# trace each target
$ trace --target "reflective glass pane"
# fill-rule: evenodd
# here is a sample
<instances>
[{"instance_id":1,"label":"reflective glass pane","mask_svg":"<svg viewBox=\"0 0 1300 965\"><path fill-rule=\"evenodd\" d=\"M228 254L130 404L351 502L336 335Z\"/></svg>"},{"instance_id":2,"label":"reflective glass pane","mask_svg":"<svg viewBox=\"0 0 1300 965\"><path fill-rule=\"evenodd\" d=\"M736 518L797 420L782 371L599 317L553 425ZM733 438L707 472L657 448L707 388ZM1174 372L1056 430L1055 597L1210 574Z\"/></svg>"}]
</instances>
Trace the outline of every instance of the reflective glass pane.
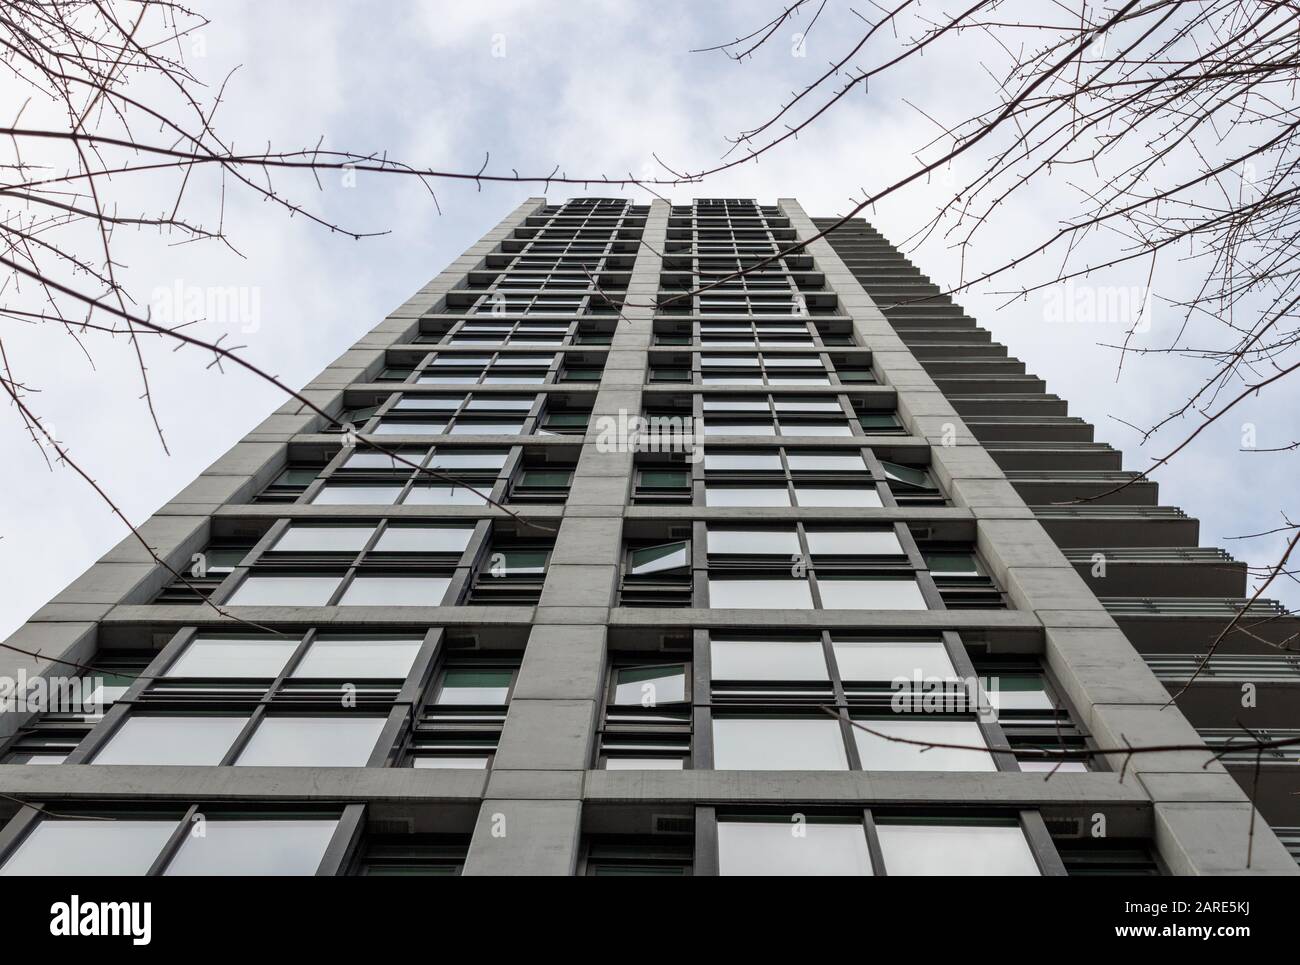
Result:
<instances>
[{"instance_id":1,"label":"reflective glass pane","mask_svg":"<svg viewBox=\"0 0 1300 965\"><path fill-rule=\"evenodd\" d=\"M788 488L782 486L758 487L706 486L706 506L791 506Z\"/></svg>"},{"instance_id":2,"label":"reflective glass pane","mask_svg":"<svg viewBox=\"0 0 1300 965\"><path fill-rule=\"evenodd\" d=\"M401 492L403 486L382 484L378 485L326 483L311 500L312 504L321 505L393 505Z\"/></svg>"},{"instance_id":3,"label":"reflective glass pane","mask_svg":"<svg viewBox=\"0 0 1300 965\"><path fill-rule=\"evenodd\" d=\"M750 875L812 876L861 876L873 874L863 825L855 821L834 822L810 820L786 821L754 821L720 820L718 824L719 874L727 876Z\"/></svg>"},{"instance_id":4,"label":"reflective glass pane","mask_svg":"<svg viewBox=\"0 0 1300 965\"><path fill-rule=\"evenodd\" d=\"M810 552L814 558L825 556L903 556L904 551L893 528L823 529L807 528L807 538Z\"/></svg>"},{"instance_id":5,"label":"reflective glass pane","mask_svg":"<svg viewBox=\"0 0 1300 965\"><path fill-rule=\"evenodd\" d=\"M646 575L655 573L684 570L689 567L689 542L682 541L631 550L629 558L629 572L633 575Z\"/></svg>"},{"instance_id":6,"label":"reflective glass pane","mask_svg":"<svg viewBox=\"0 0 1300 965\"><path fill-rule=\"evenodd\" d=\"M874 487L838 487L795 485L796 502L801 506L881 507L882 503L878 493Z\"/></svg>"},{"instance_id":7,"label":"reflective glass pane","mask_svg":"<svg viewBox=\"0 0 1300 965\"><path fill-rule=\"evenodd\" d=\"M337 825L337 819L240 819L212 818L205 821L202 835L190 833L163 873L170 876L206 875L215 876L304 876L316 874Z\"/></svg>"},{"instance_id":8,"label":"reflective glass pane","mask_svg":"<svg viewBox=\"0 0 1300 965\"><path fill-rule=\"evenodd\" d=\"M200 765L218 765L248 720L248 716L202 715L135 715L128 718L111 736L93 760L93 764Z\"/></svg>"},{"instance_id":9,"label":"reflective glass pane","mask_svg":"<svg viewBox=\"0 0 1300 965\"><path fill-rule=\"evenodd\" d=\"M917 610L928 609L916 580L904 578L832 577L822 576L817 579L824 609L898 609Z\"/></svg>"},{"instance_id":10,"label":"reflective glass pane","mask_svg":"<svg viewBox=\"0 0 1300 965\"><path fill-rule=\"evenodd\" d=\"M359 553L375 530L374 524L348 525L315 525L292 523L275 543L271 550L279 552L312 553Z\"/></svg>"},{"instance_id":11,"label":"reflective glass pane","mask_svg":"<svg viewBox=\"0 0 1300 965\"><path fill-rule=\"evenodd\" d=\"M686 700L686 688L685 667L681 664L655 666L619 668L615 670L615 691L613 703L622 706L641 706L649 708L666 703L679 703Z\"/></svg>"},{"instance_id":12,"label":"reflective glass pane","mask_svg":"<svg viewBox=\"0 0 1300 965\"><path fill-rule=\"evenodd\" d=\"M452 669L445 671L433 703L440 705L482 704L493 705L505 705L514 673L509 669Z\"/></svg>"},{"instance_id":13,"label":"reflective glass pane","mask_svg":"<svg viewBox=\"0 0 1300 965\"><path fill-rule=\"evenodd\" d=\"M363 679L405 679L423 642L421 637L398 638L378 636L320 636L315 639L290 676L296 678L321 678L346 680Z\"/></svg>"},{"instance_id":14,"label":"reflective glass pane","mask_svg":"<svg viewBox=\"0 0 1300 965\"><path fill-rule=\"evenodd\" d=\"M272 679L277 676L298 646L299 639L293 638L223 636L205 634L192 641L163 674L168 677Z\"/></svg>"},{"instance_id":15,"label":"reflective glass pane","mask_svg":"<svg viewBox=\"0 0 1300 965\"><path fill-rule=\"evenodd\" d=\"M758 681L763 680L824 681L829 679L821 642L818 638L775 640L754 640L720 639L715 637L710 640L711 674L714 681Z\"/></svg>"},{"instance_id":16,"label":"reflective glass pane","mask_svg":"<svg viewBox=\"0 0 1300 965\"><path fill-rule=\"evenodd\" d=\"M437 606L441 605L451 578L434 576L404 576L384 574L380 575L358 575L348 586L339 602L343 605Z\"/></svg>"},{"instance_id":17,"label":"reflective glass pane","mask_svg":"<svg viewBox=\"0 0 1300 965\"><path fill-rule=\"evenodd\" d=\"M1022 829L1014 825L997 825L920 823L914 824L882 822L877 827L885 867L890 875L1036 876L1040 873Z\"/></svg>"},{"instance_id":18,"label":"reflective glass pane","mask_svg":"<svg viewBox=\"0 0 1300 965\"><path fill-rule=\"evenodd\" d=\"M362 716L297 717L275 715L264 717L235 762L237 766L351 767L365 766L385 723L385 718Z\"/></svg>"},{"instance_id":19,"label":"reflective glass pane","mask_svg":"<svg viewBox=\"0 0 1300 965\"><path fill-rule=\"evenodd\" d=\"M57 819L42 819L25 838L0 869L0 876L106 876L110 875L139 876L146 874L177 826L179 819L138 820L122 819L107 820Z\"/></svg>"},{"instance_id":20,"label":"reflective glass pane","mask_svg":"<svg viewBox=\"0 0 1300 965\"><path fill-rule=\"evenodd\" d=\"M715 555L759 556L764 555L792 556L800 553L800 545L795 528L769 529L744 529L722 528L711 525L707 528L708 538L708 554Z\"/></svg>"},{"instance_id":21,"label":"reflective glass pane","mask_svg":"<svg viewBox=\"0 0 1300 965\"><path fill-rule=\"evenodd\" d=\"M856 726L852 730L864 771L992 771L997 769L992 757L986 750L966 750L965 747L982 748L987 746L977 723L973 721L928 719L888 720L864 719L860 722L875 734ZM929 746L903 743L907 740L928 742L928 745L959 745L955 747Z\"/></svg>"},{"instance_id":22,"label":"reflective glass pane","mask_svg":"<svg viewBox=\"0 0 1300 965\"><path fill-rule=\"evenodd\" d=\"M829 717L760 718L756 717L720 717L713 718L714 768L720 770L843 770L849 767L839 722Z\"/></svg>"},{"instance_id":23,"label":"reflective glass pane","mask_svg":"<svg viewBox=\"0 0 1300 965\"><path fill-rule=\"evenodd\" d=\"M277 605L294 606L326 606L342 578L337 575L266 575L252 573L243 580L225 603L230 605L253 606Z\"/></svg>"},{"instance_id":24,"label":"reflective glass pane","mask_svg":"<svg viewBox=\"0 0 1300 965\"><path fill-rule=\"evenodd\" d=\"M813 605L810 586L807 580L797 579L783 579L709 578L709 599L711 608L743 608L810 609Z\"/></svg>"},{"instance_id":25,"label":"reflective glass pane","mask_svg":"<svg viewBox=\"0 0 1300 965\"><path fill-rule=\"evenodd\" d=\"M473 526L441 525L418 525L400 524L387 527L373 548L373 552L422 553L429 554L462 553L467 547L473 532Z\"/></svg>"},{"instance_id":26,"label":"reflective glass pane","mask_svg":"<svg viewBox=\"0 0 1300 965\"><path fill-rule=\"evenodd\" d=\"M957 674L941 640L847 640L835 638L833 642L833 649L841 677L845 682L873 682L892 681L899 678L915 679L918 675L923 679L955 679Z\"/></svg>"}]
</instances>

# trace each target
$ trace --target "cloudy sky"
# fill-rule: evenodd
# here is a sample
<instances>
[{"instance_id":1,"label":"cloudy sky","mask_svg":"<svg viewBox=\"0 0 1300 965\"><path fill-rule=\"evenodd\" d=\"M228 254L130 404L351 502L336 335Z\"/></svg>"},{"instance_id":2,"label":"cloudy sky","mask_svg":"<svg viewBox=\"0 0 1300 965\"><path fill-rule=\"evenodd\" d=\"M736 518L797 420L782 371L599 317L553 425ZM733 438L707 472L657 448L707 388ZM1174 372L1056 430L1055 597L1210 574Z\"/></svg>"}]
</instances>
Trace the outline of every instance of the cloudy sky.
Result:
<instances>
[{"instance_id":1,"label":"cloudy sky","mask_svg":"<svg viewBox=\"0 0 1300 965\"><path fill-rule=\"evenodd\" d=\"M193 71L213 86L234 68L215 126L240 148L323 146L387 154L422 167L475 172L490 154L489 171L617 176L655 172L654 153L679 170L709 167L728 148L724 137L752 126L851 45L863 26L847 5L830 2L804 44L794 36L807 19L782 28L759 56L743 64L693 50L747 33L781 7L777 3L488 2L272 4L228 0L197 4L211 19L185 52ZM227 189L222 219L237 253L219 244L176 245L154 234L118 235L120 269L139 302L165 315L171 293L235 288L243 299L233 317L212 311L198 331L220 333L293 386L303 384L526 197L544 192L538 185L435 183L437 201L410 179L361 174L355 181L279 178L280 192L352 230L387 233L358 242L328 231L245 192ZM61 330L4 323L6 356L62 442L135 522L146 518L281 403L276 391L239 370L215 371L200 354L146 345L154 400L171 454L164 451L143 407L133 352L124 340L87 336L88 360ZM954 122L998 96L979 60L993 54L985 38L968 36L847 98L792 143L699 185L672 189L675 202L696 196L797 197L814 217L843 213L862 192L876 190L914 168L914 154L937 134L936 121ZM1141 467L1181 439L1177 427L1143 450L1128 423L1144 425L1167 413L1190 377L1176 360L1129 361L1117 380L1115 352L1100 346L1120 338L1115 324L1053 322L1039 295L1007 304L994 290L1017 288L1019 277L960 296L970 312L1126 455L1126 467ZM65 468L49 469L11 411L0 423L4 494L0 502L0 637L8 633L124 536L124 529L88 487ZM1290 456L1238 455L1243 423L1255 424L1259 447L1288 445L1296 393L1288 389L1240 411L1157 474L1164 503L1181 505L1202 520L1202 543L1235 546L1227 537L1274 528L1294 505ZM1054 226L1054 212L1074 191L1065 178L1034 185L999 208L966 263L990 266ZM887 236L901 242L927 220L953 184L939 177L894 196L870 217ZM910 256L942 285L959 279L960 253L937 235ZM117 183L120 201L151 212L167 205L154 184ZM212 223L218 215L216 185L198 182L186 195L192 217ZM1156 302L1148 341L1167 340L1180 319ZM1236 546L1235 554L1261 563L1277 558L1277 539ZM1092 279L1095 285L1128 286L1145 282L1145 268ZM1157 274L1156 291L1186 283L1173 260ZM552 200L587 192L551 186Z\"/></svg>"}]
</instances>

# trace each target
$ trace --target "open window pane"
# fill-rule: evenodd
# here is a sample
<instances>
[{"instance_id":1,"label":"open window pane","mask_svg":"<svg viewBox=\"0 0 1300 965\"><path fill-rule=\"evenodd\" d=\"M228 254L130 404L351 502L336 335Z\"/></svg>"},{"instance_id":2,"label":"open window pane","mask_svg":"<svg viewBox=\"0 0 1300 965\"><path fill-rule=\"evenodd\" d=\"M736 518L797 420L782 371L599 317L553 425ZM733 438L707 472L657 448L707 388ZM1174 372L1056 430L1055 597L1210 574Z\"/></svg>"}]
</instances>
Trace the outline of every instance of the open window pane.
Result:
<instances>
[{"instance_id":1,"label":"open window pane","mask_svg":"<svg viewBox=\"0 0 1300 965\"><path fill-rule=\"evenodd\" d=\"M1022 829L1016 824L942 823L899 823L880 821L877 826L885 867L889 875L901 876L941 875L946 876L1036 876L1041 874Z\"/></svg>"},{"instance_id":2,"label":"open window pane","mask_svg":"<svg viewBox=\"0 0 1300 965\"><path fill-rule=\"evenodd\" d=\"M619 668L615 670L615 691L613 701L614 705L653 707L668 703L681 703L687 699L687 687L684 664L671 664L656 666Z\"/></svg>"},{"instance_id":3,"label":"open window pane","mask_svg":"<svg viewBox=\"0 0 1300 965\"><path fill-rule=\"evenodd\" d=\"M779 820L753 821L725 819L718 822L719 873L724 876L767 875L794 876L865 876L873 873L863 825L857 821Z\"/></svg>"},{"instance_id":4,"label":"open window pane","mask_svg":"<svg viewBox=\"0 0 1300 965\"><path fill-rule=\"evenodd\" d=\"M275 715L264 718L235 762L239 766L350 767L365 766L385 723L385 718L362 716L304 717Z\"/></svg>"},{"instance_id":5,"label":"open window pane","mask_svg":"<svg viewBox=\"0 0 1300 965\"><path fill-rule=\"evenodd\" d=\"M163 873L169 876L203 875L218 876L303 876L316 874L337 825L337 819L231 819L216 817L205 820L202 836L190 833Z\"/></svg>"},{"instance_id":6,"label":"open window pane","mask_svg":"<svg viewBox=\"0 0 1300 965\"><path fill-rule=\"evenodd\" d=\"M681 541L631 550L629 558L629 574L636 576L675 571L680 572L689 568L689 542Z\"/></svg>"},{"instance_id":7,"label":"open window pane","mask_svg":"<svg viewBox=\"0 0 1300 965\"><path fill-rule=\"evenodd\" d=\"M864 771L996 771L996 766L988 750L966 750L965 747L983 748L987 746L977 723L973 721L926 719L888 720L864 719L859 722L876 733L871 733L855 725L852 730ZM929 745L959 745L955 747L927 746L902 743L906 740L925 742Z\"/></svg>"},{"instance_id":8,"label":"open window pane","mask_svg":"<svg viewBox=\"0 0 1300 965\"><path fill-rule=\"evenodd\" d=\"M839 722L829 717L809 717L713 717L714 767L719 770L843 770L849 767Z\"/></svg>"},{"instance_id":9,"label":"open window pane","mask_svg":"<svg viewBox=\"0 0 1300 965\"><path fill-rule=\"evenodd\" d=\"M163 674L167 677L203 678L275 679L298 646L299 640L268 637L253 637L205 635L195 638Z\"/></svg>"},{"instance_id":10,"label":"open window pane","mask_svg":"<svg viewBox=\"0 0 1300 965\"><path fill-rule=\"evenodd\" d=\"M141 820L125 819L104 820L56 819L44 818L36 825L0 869L0 876L141 876L146 874L177 826L178 819Z\"/></svg>"},{"instance_id":11,"label":"open window pane","mask_svg":"<svg viewBox=\"0 0 1300 965\"><path fill-rule=\"evenodd\" d=\"M710 641L711 676L714 681L825 681L829 679L821 642L818 638L770 640L720 639L714 636Z\"/></svg>"},{"instance_id":12,"label":"open window pane","mask_svg":"<svg viewBox=\"0 0 1300 965\"><path fill-rule=\"evenodd\" d=\"M219 765L248 720L247 716L197 715L137 715L129 717L112 735L93 759L94 764L121 765Z\"/></svg>"}]
</instances>

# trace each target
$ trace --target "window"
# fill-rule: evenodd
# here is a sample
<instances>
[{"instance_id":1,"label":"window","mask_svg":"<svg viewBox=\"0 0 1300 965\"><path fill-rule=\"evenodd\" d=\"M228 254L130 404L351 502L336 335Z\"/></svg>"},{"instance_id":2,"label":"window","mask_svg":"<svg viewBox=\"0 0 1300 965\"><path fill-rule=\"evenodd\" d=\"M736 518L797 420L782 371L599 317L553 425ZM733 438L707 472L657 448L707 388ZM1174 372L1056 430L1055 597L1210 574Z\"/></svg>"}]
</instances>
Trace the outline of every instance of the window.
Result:
<instances>
[{"instance_id":1,"label":"window","mask_svg":"<svg viewBox=\"0 0 1300 965\"><path fill-rule=\"evenodd\" d=\"M293 670L291 677L298 678L356 680L361 679L382 679L405 680L423 643L420 637L399 637L372 635L319 636L312 642L303 658Z\"/></svg>"},{"instance_id":2,"label":"window","mask_svg":"<svg viewBox=\"0 0 1300 965\"><path fill-rule=\"evenodd\" d=\"M353 767L365 766L384 726L385 718L364 716L327 716L308 717L269 715L263 718L235 762L239 766Z\"/></svg>"},{"instance_id":3,"label":"window","mask_svg":"<svg viewBox=\"0 0 1300 965\"><path fill-rule=\"evenodd\" d=\"M657 545L632 550L629 555L629 574L636 576L684 570L689 567L689 543L684 541Z\"/></svg>"},{"instance_id":4,"label":"window","mask_svg":"<svg viewBox=\"0 0 1300 965\"><path fill-rule=\"evenodd\" d=\"M249 573L225 602L230 605L251 606L323 606L328 604L340 582L340 575L277 574Z\"/></svg>"},{"instance_id":5,"label":"window","mask_svg":"<svg viewBox=\"0 0 1300 965\"><path fill-rule=\"evenodd\" d=\"M128 717L112 734L93 760L93 764L122 765L219 765L248 721L248 716L212 715L153 715L137 714Z\"/></svg>"},{"instance_id":6,"label":"window","mask_svg":"<svg viewBox=\"0 0 1300 965\"><path fill-rule=\"evenodd\" d=\"M315 525L296 523L290 524L271 549L275 553L339 554L353 556L359 554L375 530L374 524L344 525Z\"/></svg>"},{"instance_id":7,"label":"window","mask_svg":"<svg viewBox=\"0 0 1300 965\"><path fill-rule=\"evenodd\" d=\"M799 555L801 551L798 536L794 529L743 529L721 528L710 525L708 531L708 555L762 556L778 556L787 558Z\"/></svg>"},{"instance_id":8,"label":"window","mask_svg":"<svg viewBox=\"0 0 1300 965\"><path fill-rule=\"evenodd\" d=\"M788 490L785 486L775 487L708 485L705 490L706 506L714 507L739 506L791 506L791 501Z\"/></svg>"},{"instance_id":9,"label":"window","mask_svg":"<svg viewBox=\"0 0 1300 965\"><path fill-rule=\"evenodd\" d=\"M710 608L773 609L812 609L813 605L810 583L803 579L757 579L730 577L716 578L711 576L708 582Z\"/></svg>"},{"instance_id":10,"label":"window","mask_svg":"<svg viewBox=\"0 0 1300 965\"><path fill-rule=\"evenodd\" d=\"M714 768L720 770L846 770L848 763L839 722L827 716L745 717L715 716L713 720Z\"/></svg>"},{"instance_id":11,"label":"window","mask_svg":"<svg viewBox=\"0 0 1300 965\"><path fill-rule=\"evenodd\" d=\"M713 635L710 641L711 677L716 681L809 680L821 681L829 679L821 641L817 638L760 640L752 639L734 639Z\"/></svg>"},{"instance_id":12,"label":"window","mask_svg":"<svg viewBox=\"0 0 1300 965\"><path fill-rule=\"evenodd\" d=\"M348 586L339 602L340 605L374 606L437 606L442 603L451 580L446 577L363 573L356 576Z\"/></svg>"},{"instance_id":13,"label":"window","mask_svg":"<svg viewBox=\"0 0 1300 965\"><path fill-rule=\"evenodd\" d=\"M514 671L510 669L449 669L445 671L436 692L434 703L440 705L503 705L507 703L513 681Z\"/></svg>"},{"instance_id":14,"label":"window","mask_svg":"<svg viewBox=\"0 0 1300 965\"><path fill-rule=\"evenodd\" d=\"M799 506L829 506L878 507L882 506L882 501L874 488L863 488L795 485L795 495Z\"/></svg>"},{"instance_id":15,"label":"window","mask_svg":"<svg viewBox=\"0 0 1300 965\"><path fill-rule=\"evenodd\" d=\"M179 850L162 873L171 876L257 876L261 875L294 876L314 875L319 867L337 826L337 820L320 818L258 819L240 819L215 816L204 821L204 835L186 834Z\"/></svg>"},{"instance_id":16,"label":"window","mask_svg":"<svg viewBox=\"0 0 1300 965\"><path fill-rule=\"evenodd\" d=\"M208 634L204 633L194 639L164 673L165 677L192 678L239 678L271 680L277 677L297 648L298 640L245 636Z\"/></svg>"},{"instance_id":17,"label":"window","mask_svg":"<svg viewBox=\"0 0 1300 965\"><path fill-rule=\"evenodd\" d=\"M935 639L899 640L877 639L853 639L836 636L832 643L835 659L844 682L884 682L899 679L955 679L957 674L941 640Z\"/></svg>"},{"instance_id":18,"label":"window","mask_svg":"<svg viewBox=\"0 0 1300 965\"><path fill-rule=\"evenodd\" d=\"M969 720L945 720L929 718L900 720L858 719L871 732L855 725L852 730L864 771L993 771L997 769L992 757L987 750L967 750L959 748L971 747L982 748L987 746L978 724ZM925 742L924 746L902 742L907 740ZM934 745L958 745L950 747Z\"/></svg>"},{"instance_id":19,"label":"window","mask_svg":"<svg viewBox=\"0 0 1300 965\"><path fill-rule=\"evenodd\" d=\"M878 819L877 830L885 865L890 875L905 876L930 875L958 876L969 875L1030 876L1041 874L1022 829L1014 822L995 822L935 820L931 821Z\"/></svg>"},{"instance_id":20,"label":"window","mask_svg":"<svg viewBox=\"0 0 1300 965\"><path fill-rule=\"evenodd\" d=\"M810 554L814 557L848 557L881 556L906 557L905 552L892 528L852 529L822 529L809 527L806 531Z\"/></svg>"},{"instance_id":21,"label":"window","mask_svg":"<svg viewBox=\"0 0 1300 965\"><path fill-rule=\"evenodd\" d=\"M176 820L130 819L64 819L42 818L0 868L0 876L137 876L146 874L176 828Z\"/></svg>"},{"instance_id":22,"label":"window","mask_svg":"<svg viewBox=\"0 0 1300 965\"><path fill-rule=\"evenodd\" d=\"M473 526L442 526L391 524L384 530L372 552L383 553L407 553L428 555L439 554L461 554L467 548L473 532Z\"/></svg>"},{"instance_id":23,"label":"window","mask_svg":"<svg viewBox=\"0 0 1300 965\"><path fill-rule=\"evenodd\" d=\"M835 574L819 576L818 585L824 609L889 609L912 610L928 609L915 579L885 576L854 576Z\"/></svg>"},{"instance_id":24,"label":"window","mask_svg":"<svg viewBox=\"0 0 1300 965\"><path fill-rule=\"evenodd\" d=\"M872 874L872 865L862 820L794 816L762 819L724 818L717 823L719 874L726 876L778 875L783 876L863 876Z\"/></svg>"},{"instance_id":25,"label":"window","mask_svg":"<svg viewBox=\"0 0 1300 965\"><path fill-rule=\"evenodd\" d=\"M684 664L679 664L616 668L614 672L614 693L612 702L617 705L633 705L651 708L667 703L681 703L687 699L687 685Z\"/></svg>"},{"instance_id":26,"label":"window","mask_svg":"<svg viewBox=\"0 0 1300 965\"><path fill-rule=\"evenodd\" d=\"M402 485L325 482L310 501L316 505L394 505L402 491Z\"/></svg>"}]
</instances>

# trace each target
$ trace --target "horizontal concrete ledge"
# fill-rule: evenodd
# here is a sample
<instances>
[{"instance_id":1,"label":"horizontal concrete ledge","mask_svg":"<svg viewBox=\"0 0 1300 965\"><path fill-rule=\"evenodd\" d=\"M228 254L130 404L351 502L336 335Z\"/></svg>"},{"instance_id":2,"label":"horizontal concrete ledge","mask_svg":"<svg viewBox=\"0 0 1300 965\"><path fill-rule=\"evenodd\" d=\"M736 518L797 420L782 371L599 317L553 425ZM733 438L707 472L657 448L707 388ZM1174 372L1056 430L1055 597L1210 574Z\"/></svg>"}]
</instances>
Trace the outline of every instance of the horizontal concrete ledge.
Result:
<instances>
[{"instance_id":1,"label":"horizontal concrete ledge","mask_svg":"<svg viewBox=\"0 0 1300 965\"><path fill-rule=\"evenodd\" d=\"M1042 774L776 771L590 771L549 773L549 777L590 803L777 803L906 805L1087 806L1148 806L1149 800L1138 781L1109 773L1059 774L1046 781ZM152 802L237 801L252 798L265 801L422 803L469 802L483 798L489 781L504 789L532 772L385 768L316 768L65 765L52 766L0 765L0 792L28 801L145 799Z\"/></svg>"},{"instance_id":2,"label":"horizontal concrete ledge","mask_svg":"<svg viewBox=\"0 0 1300 965\"><path fill-rule=\"evenodd\" d=\"M121 799L188 802L248 800L339 802L376 800L436 802L478 800L483 796L489 771L404 768L235 767L92 765L47 766L0 765L0 791L27 801L80 799L111 801Z\"/></svg>"},{"instance_id":3,"label":"horizontal concrete ledge","mask_svg":"<svg viewBox=\"0 0 1300 965\"><path fill-rule=\"evenodd\" d=\"M610 610L610 626L634 626L752 628L771 626L812 629L846 627L892 629L946 630L985 629L1007 632L1020 632L1037 637L1043 632L1041 626L1032 614L1014 611L964 610L940 611L890 610L832 610L657 608L620 607Z\"/></svg>"},{"instance_id":4,"label":"horizontal concrete ledge","mask_svg":"<svg viewBox=\"0 0 1300 965\"><path fill-rule=\"evenodd\" d=\"M583 797L587 802L816 803L932 806L938 804L1021 806L1050 805L1149 805L1149 799L1138 780L1130 778L1122 783L1115 773L1058 774L1045 781L1044 775L1015 773L759 771L598 771L587 771Z\"/></svg>"},{"instance_id":5,"label":"horizontal concrete ledge","mask_svg":"<svg viewBox=\"0 0 1300 965\"><path fill-rule=\"evenodd\" d=\"M478 627L527 625L533 622L533 607L506 606L438 607L403 607L349 606L343 607L235 606L224 608L235 618L253 623L283 627L309 626L327 623L334 627L373 625L470 626ZM212 625L237 626L238 620L223 617L209 605L125 605L116 607L101 620L104 626L149 624Z\"/></svg>"}]
</instances>

